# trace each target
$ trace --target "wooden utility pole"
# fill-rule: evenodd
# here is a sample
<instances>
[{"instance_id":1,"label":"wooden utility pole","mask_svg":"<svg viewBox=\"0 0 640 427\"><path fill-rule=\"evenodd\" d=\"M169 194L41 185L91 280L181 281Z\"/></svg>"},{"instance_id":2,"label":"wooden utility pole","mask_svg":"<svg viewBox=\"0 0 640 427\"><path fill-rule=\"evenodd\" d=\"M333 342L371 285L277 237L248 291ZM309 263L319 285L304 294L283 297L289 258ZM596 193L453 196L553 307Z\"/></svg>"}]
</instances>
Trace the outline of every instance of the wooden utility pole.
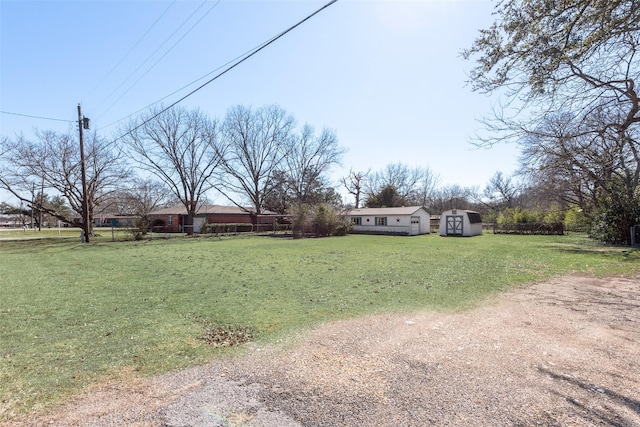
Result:
<instances>
[{"instance_id":1,"label":"wooden utility pole","mask_svg":"<svg viewBox=\"0 0 640 427\"><path fill-rule=\"evenodd\" d=\"M80 150L81 168L82 192L82 215L84 238L84 242L89 243L90 239L89 235L91 229L89 221L89 207L87 191L86 174L84 150L83 130L84 126L84 122L81 110L81 105L78 103L78 115L79 137Z\"/></svg>"},{"instance_id":2,"label":"wooden utility pole","mask_svg":"<svg viewBox=\"0 0 640 427\"><path fill-rule=\"evenodd\" d=\"M43 219L43 213L44 193L44 174L43 174L41 186L40 200L39 207L39 222L38 231L42 231L41 230Z\"/></svg>"},{"instance_id":3,"label":"wooden utility pole","mask_svg":"<svg viewBox=\"0 0 640 427\"><path fill-rule=\"evenodd\" d=\"M35 183L32 183L32 192L31 211L31 224L30 226L33 231L34 228L34 214L35 194Z\"/></svg>"}]
</instances>

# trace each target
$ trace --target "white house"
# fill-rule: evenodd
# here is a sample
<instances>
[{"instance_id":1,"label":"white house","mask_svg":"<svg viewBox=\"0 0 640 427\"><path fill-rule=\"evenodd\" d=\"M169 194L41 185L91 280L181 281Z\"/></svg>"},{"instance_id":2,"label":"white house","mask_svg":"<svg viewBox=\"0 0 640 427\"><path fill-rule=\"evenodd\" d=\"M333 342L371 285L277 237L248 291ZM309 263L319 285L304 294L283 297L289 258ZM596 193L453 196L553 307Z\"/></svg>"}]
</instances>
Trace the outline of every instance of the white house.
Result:
<instances>
[{"instance_id":1,"label":"white house","mask_svg":"<svg viewBox=\"0 0 640 427\"><path fill-rule=\"evenodd\" d=\"M442 213L440 220L440 236L463 236L468 237L482 234L482 222L481 215L477 212L466 210L460 210L452 209Z\"/></svg>"},{"instance_id":2,"label":"white house","mask_svg":"<svg viewBox=\"0 0 640 427\"><path fill-rule=\"evenodd\" d=\"M346 218L352 224L352 233L373 234L415 235L424 234L430 233L430 215L423 206L412 206L410 207L372 208L366 208L352 209L346 213Z\"/></svg>"}]
</instances>

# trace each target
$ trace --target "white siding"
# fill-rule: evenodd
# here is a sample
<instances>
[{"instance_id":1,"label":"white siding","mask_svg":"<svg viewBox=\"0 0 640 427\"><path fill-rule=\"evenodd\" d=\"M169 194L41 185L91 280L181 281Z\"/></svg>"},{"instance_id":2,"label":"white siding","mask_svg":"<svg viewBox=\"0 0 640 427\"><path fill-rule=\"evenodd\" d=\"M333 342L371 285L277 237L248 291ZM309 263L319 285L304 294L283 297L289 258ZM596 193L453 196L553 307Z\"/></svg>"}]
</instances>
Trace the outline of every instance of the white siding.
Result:
<instances>
[{"instance_id":1,"label":"white siding","mask_svg":"<svg viewBox=\"0 0 640 427\"><path fill-rule=\"evenodd\" d=\"M346 215L348 220L352 223L352 230L356 233L387 234L407 235L426 234L430 232L430 217L424 208L416 207L414 209L400 208L381 208L371 209L371 214L365 209L354 210ZM386 225L376 225L376 218L386 218ZM417 224L411 225L412 217L419 218L419 227ZM352 218L360 218L360 224L353 224Z\"/></svg>"},{"instance_id":2,"label":"white siding","mask_svg":"<svg viewBox=\"0 0 640 427\"><path fill-rule=\"evenodd\" d=\"M440 223L440 229L439 231L441 236L460 236L469 237L483 234L482 233L482 223L480 222L471 223L469 217L474 215L480 218L478 213L476 212L464 210L458 210L454 209L452 210L444 211L441 216ZM460 233L451 232L447 227L447 222L454 218L454 217L462 219L462 229Z\"/></svg>"}]
</instances>

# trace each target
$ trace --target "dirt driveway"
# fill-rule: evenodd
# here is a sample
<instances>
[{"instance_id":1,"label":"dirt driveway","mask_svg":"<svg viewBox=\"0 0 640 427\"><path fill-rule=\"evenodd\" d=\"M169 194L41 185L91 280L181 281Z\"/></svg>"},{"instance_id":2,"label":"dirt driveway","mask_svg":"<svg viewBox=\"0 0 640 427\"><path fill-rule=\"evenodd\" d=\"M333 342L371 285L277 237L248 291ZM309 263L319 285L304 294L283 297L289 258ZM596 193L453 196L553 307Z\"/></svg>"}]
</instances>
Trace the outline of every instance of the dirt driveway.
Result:
<instances>
[{"instance_id":1,"label":"dirt driveway","mask_svg":"<svg viewBox=\"0 0 640 427\"><path fill-rule=\"evenodd\" d=\"M285 348L251 348L250 356L177 372L147 380L133 379L129 382L101 386L50 413L17 421L8 425L111 426L385 426L640 426L640 278L598 278L573 276L507 293L477 309L463 314L432 313L402 316L376 316L328 324L300 338Z\"/></svg>"}]
</instances>

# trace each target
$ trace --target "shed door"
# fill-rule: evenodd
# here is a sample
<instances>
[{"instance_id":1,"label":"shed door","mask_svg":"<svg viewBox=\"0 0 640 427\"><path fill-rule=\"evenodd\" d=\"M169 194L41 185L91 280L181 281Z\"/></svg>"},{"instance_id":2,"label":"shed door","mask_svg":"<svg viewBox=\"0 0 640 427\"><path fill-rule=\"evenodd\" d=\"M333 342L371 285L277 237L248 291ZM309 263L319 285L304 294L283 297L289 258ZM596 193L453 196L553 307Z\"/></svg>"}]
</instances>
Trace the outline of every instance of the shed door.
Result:
<instances>
[{"instance_id":1,"label":"shed door","mask_svg":"<svg viewBox=\"0 0 640 427\"><path fill-rule=\"evenodd\" d=\"M411 235L415 235L420 234L420 217L416 216L412 216L411 219L411 226L410 233Z\"/></svg>"},{"instance_id":2,"label":"shed door","mask_svg":"<svg viewBox=\"0 0 640 427\"><path fill-rule=\"evenodd\" d=\"M463 235L463 216L459 215L455 215L453 216L446 216L446 235Z\"/></svg>"}]
</instances>

